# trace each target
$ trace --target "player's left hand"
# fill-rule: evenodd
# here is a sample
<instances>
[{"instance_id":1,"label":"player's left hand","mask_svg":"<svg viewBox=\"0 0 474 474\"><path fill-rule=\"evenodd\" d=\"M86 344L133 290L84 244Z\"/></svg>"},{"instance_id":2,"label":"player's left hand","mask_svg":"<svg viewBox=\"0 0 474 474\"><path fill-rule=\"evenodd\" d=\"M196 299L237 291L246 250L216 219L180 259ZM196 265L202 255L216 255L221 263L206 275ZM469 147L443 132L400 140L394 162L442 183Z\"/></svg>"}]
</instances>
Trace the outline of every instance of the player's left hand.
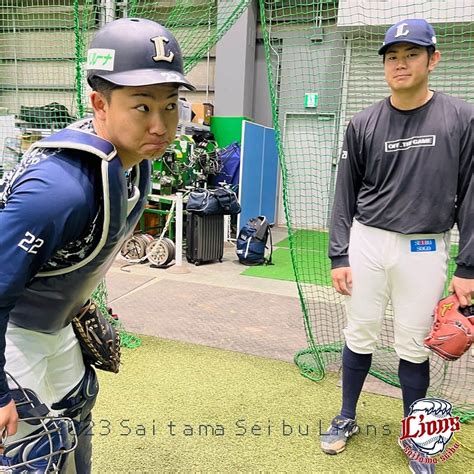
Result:
<instances>
[{"instance_id":1,"label":"player's left hand","mask_svg":"<svg viewBox=\"0 0 474 474\"><path fill-rule=\"evenodd\" d=\"M474 279L469 279L453 276L453 277L449 286L449 292L456 294L460 303L461 307L469 306L474 295Z\"/></svg>"},{"instance_id":2,"label":"player's left hand","mask_svg":"<svg viewBox=\"0 0 474 474\"><path fill-rule=\"evenodd\" d=\"M0 408L0 434L2 438L7 435L10 436L16 434L18 425L18 414L16 408L15 400L11 400L8 404Z\"/></svg>"}]
</instances>

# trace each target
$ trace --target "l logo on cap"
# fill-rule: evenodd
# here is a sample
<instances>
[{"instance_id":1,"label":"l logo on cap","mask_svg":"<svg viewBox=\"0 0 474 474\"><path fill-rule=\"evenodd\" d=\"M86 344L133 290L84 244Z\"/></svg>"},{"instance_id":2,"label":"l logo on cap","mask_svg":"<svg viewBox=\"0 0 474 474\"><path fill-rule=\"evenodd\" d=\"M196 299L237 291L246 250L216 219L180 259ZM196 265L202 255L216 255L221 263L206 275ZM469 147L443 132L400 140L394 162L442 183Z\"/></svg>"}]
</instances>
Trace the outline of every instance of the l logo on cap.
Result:
<instances>
[{"instance_id":1,"label":"l logo on cap","mask_svg":"<svg viewBox=\"0 0 474 474\"><path fill-rule=\"evenodd\" d=\"M397 38L401 36L406 36L409 34L409 30L408 29L404 30L404 27L407 26L407 23L403 23L399 25L398 24L395 36L395 38Z\"/></svg>"},{"instance_id":2,"label":"l logo on cap","mask_svg":"<svg viewBox=\"0 0 474 474\"><path fill-rule=\"evenodd\" d=\"M162 61L166 61L170 63L172 62L174 57L174 53L172 52L167 56L165 51L164 44L169 42L169 39L163 36L158 36L150 39L154 43L156 55L152 58L155 62Z\"/></svg>"}]
</instances>

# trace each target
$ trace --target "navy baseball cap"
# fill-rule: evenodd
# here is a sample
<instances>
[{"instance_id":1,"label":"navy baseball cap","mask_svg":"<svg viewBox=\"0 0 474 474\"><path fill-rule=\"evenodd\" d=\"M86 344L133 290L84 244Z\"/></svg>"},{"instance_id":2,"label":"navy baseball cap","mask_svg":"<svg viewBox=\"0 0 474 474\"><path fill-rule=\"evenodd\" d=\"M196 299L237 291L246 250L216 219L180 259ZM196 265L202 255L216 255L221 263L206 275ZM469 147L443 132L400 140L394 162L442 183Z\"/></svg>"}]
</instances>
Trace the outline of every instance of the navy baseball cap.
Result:
<instances>
[{"instance_id":1,"label":"navy baseball cap","mask_svg":"<svg viewBox=\"0 0 474 474\"><path fill-rule=\"evenodd\" d=\"M425 19L405 19L391 26L386 32L383 44L378 51L380 55L384 54L388 47L394 44L401 43L412 43L417 45L426 47L431 46L436 47L436 36L433 28Z\"/></svg>"}]
</instances>

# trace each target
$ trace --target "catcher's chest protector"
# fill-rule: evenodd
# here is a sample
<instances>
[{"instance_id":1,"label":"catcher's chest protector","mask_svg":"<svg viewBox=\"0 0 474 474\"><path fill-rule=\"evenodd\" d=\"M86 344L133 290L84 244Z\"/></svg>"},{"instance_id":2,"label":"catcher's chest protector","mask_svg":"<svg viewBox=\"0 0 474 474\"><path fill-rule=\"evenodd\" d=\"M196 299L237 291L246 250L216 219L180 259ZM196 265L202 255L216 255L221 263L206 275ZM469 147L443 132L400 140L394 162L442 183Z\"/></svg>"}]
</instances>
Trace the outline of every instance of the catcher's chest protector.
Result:
<instances>
[{"instance_id":1,"label":"catcher's chest protector","mask_svg":"<svg viewBox=\"0 0 474 474\"><path fill-rule=\"evenodd\" d=\"M150 177L150 164L146 159L136 166L137 177L133 197L128 197L126 179L122 165L114 147L111 143L93 134L71 128L66 128L37 143L34 148L60 150L56 154L67 154L69 150L84 150L84 159L91 159L90 154L101 158L102 201L103 213L101 237L96 247L80 262L57 270L40 272L27 287L10 314L10 322L20 327L47 333L53 332L65 327L80 310L107 272L126 237L133 231L143 210L149 189Z\"/></svg>"}]
</instances>

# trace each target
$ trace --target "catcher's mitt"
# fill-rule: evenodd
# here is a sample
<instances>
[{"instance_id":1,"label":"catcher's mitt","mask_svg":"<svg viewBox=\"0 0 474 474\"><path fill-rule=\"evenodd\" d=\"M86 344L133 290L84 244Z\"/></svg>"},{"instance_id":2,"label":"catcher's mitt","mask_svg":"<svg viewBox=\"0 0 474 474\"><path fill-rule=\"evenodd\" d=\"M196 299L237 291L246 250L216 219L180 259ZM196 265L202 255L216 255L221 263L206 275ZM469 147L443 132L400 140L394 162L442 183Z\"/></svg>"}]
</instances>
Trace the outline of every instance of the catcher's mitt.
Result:
<instances>
[{"instance_id":1,"label":"catcher's mitt","mask_svg":"<svg viewBox=\"0 0 474 474\"><path fill-rule=\"evenodd\" d=\"M120 364L120 337L118 332L114 326L103 316L94 303L90 302L85 305L77 316L71 321L76 335L79 341L85 362L87 362L102 370L118 373Z\"/></svg>"},{"instance_id":2,"label":"catcher's mitt","mask_svg":"<svg viewBox=\"0 0 474 474\"><path fill-rule=\"evenodd\" d=\"M453 294L439 301L435 309L433 325L429 334L424 341L424 346L430 349L444 359L450 361L456 360L464 354L470 347L474 338L474 305L465 308L461 308L457 296Z\"/></svg>"}]
</instances>

